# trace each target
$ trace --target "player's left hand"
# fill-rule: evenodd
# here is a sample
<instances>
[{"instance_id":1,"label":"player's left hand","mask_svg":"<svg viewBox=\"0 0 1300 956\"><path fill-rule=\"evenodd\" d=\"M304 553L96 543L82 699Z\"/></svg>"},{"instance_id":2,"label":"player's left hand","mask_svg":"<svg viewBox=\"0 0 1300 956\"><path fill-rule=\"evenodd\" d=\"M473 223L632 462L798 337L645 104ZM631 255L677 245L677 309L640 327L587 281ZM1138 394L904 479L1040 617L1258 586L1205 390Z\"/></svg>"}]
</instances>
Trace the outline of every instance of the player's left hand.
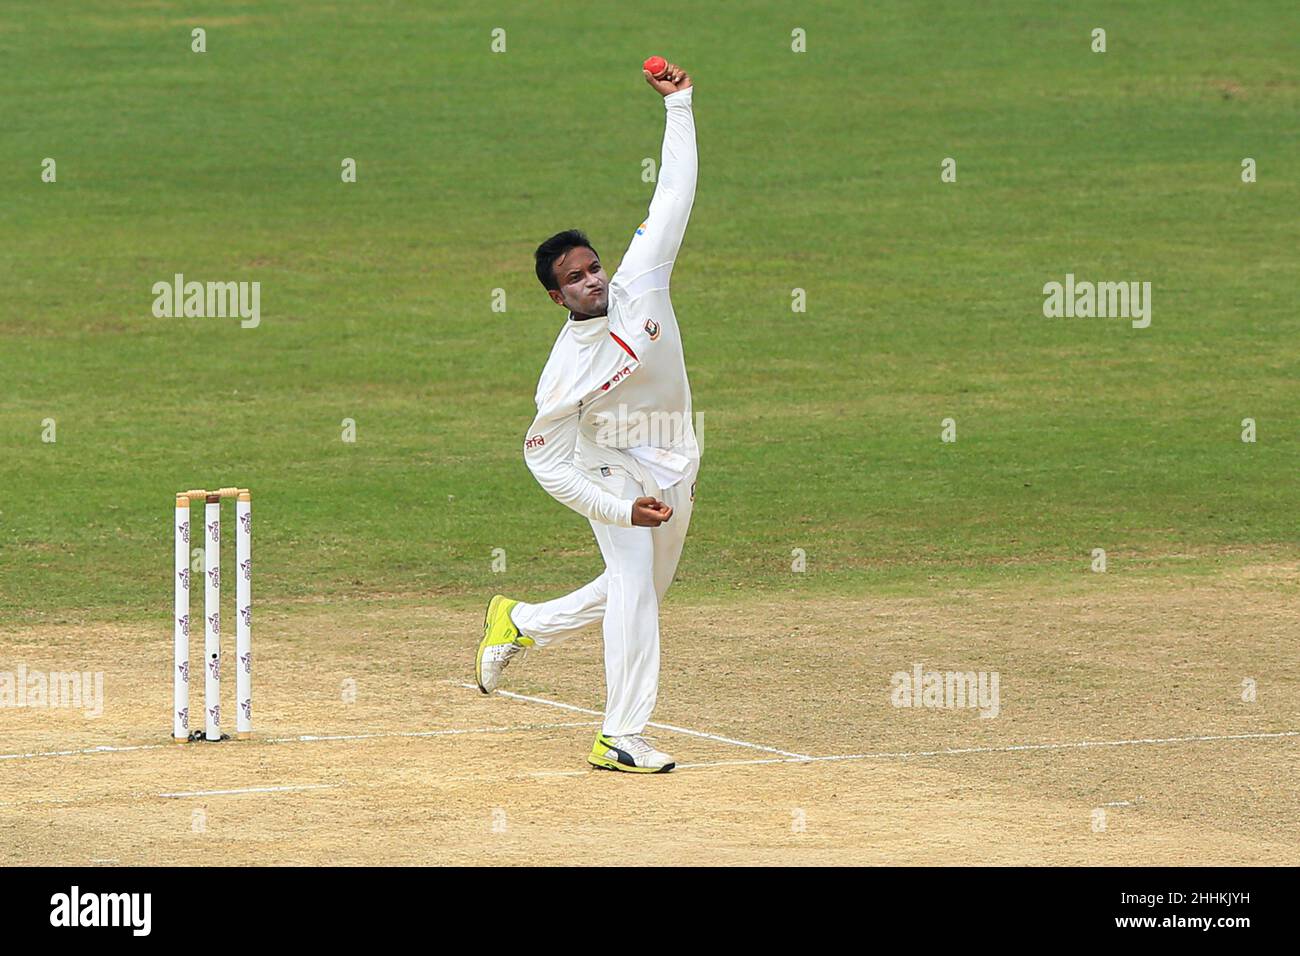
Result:
<instances>
[{"instance_id":1,"label":"player's left hand","mask_svg":"<svg viewBox=\"0 0 1300 956\"><path fill-rule=\"evenodd\" d=\"M671 507L664 502L651 496L636 498L633 505L632 516L632 524L636 526L657 527L671 518L673 511Z\"/></svg>"}]
</instances>

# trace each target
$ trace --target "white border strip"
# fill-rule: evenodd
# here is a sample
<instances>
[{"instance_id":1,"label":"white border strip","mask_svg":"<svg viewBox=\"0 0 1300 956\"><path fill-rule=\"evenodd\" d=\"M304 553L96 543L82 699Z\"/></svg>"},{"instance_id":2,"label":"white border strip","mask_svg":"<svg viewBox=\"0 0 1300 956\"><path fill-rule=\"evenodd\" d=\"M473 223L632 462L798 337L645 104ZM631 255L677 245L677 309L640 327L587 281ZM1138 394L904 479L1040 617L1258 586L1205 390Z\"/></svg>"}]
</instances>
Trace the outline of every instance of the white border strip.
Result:
<instances>
[{"instance_id":1,"label":"white border strip","mask_svg":"<svg viewBox=\"0 0 1300 956\"><path fill-rule=\"evenodd\" d=\"M404 732L400 731L347 735L306 735L283 737L259 738L260 742L273 744L361 740L393 738L418 738L486 733L504 733L520 731L595 726L599 725L599 721L533 724ZM81 749L0 754L0 760L77 756L168 749L182 749L188 745L181 743L115 746L105 745ZM233 743L238 747L259 742L257 738L252 741Z\"/></svg>"},{"instance_id":2,"label":"white border strip","mask_svg":"<svg viewBox=\"0 0 1300 956\"><path fill-rule=\"evenodd\" d=\"M131 745L117 746L103 745L81 749L58 751L49 751L0 754L0 760L15 759L25 759L45 757L79 756L106 753L116 753L162 749L167 747L180 746L179 744L146 744L144 745Z\"/></svg>"},{"instance_id":3,"label":"white border strip","mask_svg":"<svg viewBox=\"0 0 1300 956\"><path fill-rule=\"evenodd\" d=\"M678 765L677 769L780 763L798 763L843 761L877 759L907 759L923 757L1077 749L1097 747L1114 747L1127 746L1290 738L1300 736L1300 731L1282 731L1225 735L1207 735L1159 738L1142 738L1100 741L1088 741L942 749L929 751L865 753L806 757L799 759L785 759L773 758L742 761L720 761Z\"/></svg>"},{"instance_id":4,"label":"white border strip","mask_svg":"<svg viewBox=\"0 0 1300 956\"><path fill-rule=\"evenodd\" d=\"M804 754L795 753L768 746L661 723L649 722L646 726L695 737L776 754L786 757L804 760L817 759ZM533 696L519 694L507 691L497 690L496 695L509 698L603 717L603 712ZM479 690L476 684L461 683L460 687Z\"/></svg>"},{"instance_id":5,"label":"white border strip","mask_svg":"<svg viewBox=\"0 0 1300 956\"><path fill-rule=\"evenodd\" d=\"M816 756L790 753L761 745L669 725L649 724L671 731L778 754L778 757L678 764L676 770L785 763L811 763L877 759L882 760L1015 752L1054 751L1085 748L1282 739L1300 737L1300 731L1285 731L1236 734L1045 743L916 751L883 752ZM307 742L350 741L374 739L417 738L598 726L600 721L565 722L407 732L385 732L351 735L304 735L293 737L263 738L261 742L277 744ZM46 757L81 756L178 748L176 743L118 746L105 745L74 750L0 754L0 760ZM496 693L519 699L586 713L599 713L570 705L502 691ZM553 776L582 775L589 771L538 771L528 776ZM190 794L161 794L165 797ZM216 793L243 791L210 791ZM476 689L476 685L462 685Z\"/></svg>"},{"instance_id":6,"label":"white border strip","mask_svg":"<svg viewBox=\"0 0 1300 956\"><path fill-rule=\"evenodd\" d=\"M946 749L931 751L852 754L810 758L816 760L899 759L921 757L1056 750L1201 742L1216 742L1261 739L1275 739L1300 736L1300 731L1283 731L1222 735L1205 735L1157 738L1142 738L1096 741L1084 741Z\"/></svg>"},{"instance_id":7,"label":"white border strip","mask_svg":"<svg viewBox=\"0 0 1300 956\"><path fill-rule=\"evenodd\" d=\"M904 752L886 752L822 756L758 758L745 760L724 760L677 764L674 772L683 770L779 764L794 764L875 759L906 759L941 756L1074 749L1093 747L1127 746L1203 742L1217 742L1290 738L1300 736L1300 731L1282 731L1227 735L1208 735L1162 738L1147 738L1122 740L1010 745L998 747L958 748L941 750ZM558 770L536 771L514 774L509 776L546 777L585 776L592 772L588 770ZM1108 803L1101 806L1135 806L1143 801L1140 797L1133 800ZM450 779L481 779L476 776Z\"/></svg>"},{"instance_id":8,"label":"white border strip","mask_svg":"<svg viewBox=\"0 0 1300 956\"><path fill-rule=\"evenodd\" d=\"M584 721L578 722L533 724L474 728L447 729L428 731L394 732L380 732L346 735L305 735L290 737L267 738L265 742L274 743L319 742L399 738L420 738L485 733L495 733L534 730L585 727L598 725L600 721Z\"/></svg>"}]
</instances>

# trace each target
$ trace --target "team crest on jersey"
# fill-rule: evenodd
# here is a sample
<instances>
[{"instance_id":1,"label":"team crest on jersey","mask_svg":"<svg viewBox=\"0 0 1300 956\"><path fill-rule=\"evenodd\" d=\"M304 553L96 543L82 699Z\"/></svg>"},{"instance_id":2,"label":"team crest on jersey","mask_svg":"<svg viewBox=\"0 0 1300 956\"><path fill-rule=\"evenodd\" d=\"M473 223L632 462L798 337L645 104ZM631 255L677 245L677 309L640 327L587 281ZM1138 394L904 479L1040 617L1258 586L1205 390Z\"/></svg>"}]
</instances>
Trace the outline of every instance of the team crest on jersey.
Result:
<instances>
[{"instance_id":1,"label":"team crest on jersey","mask_svg":"<svg viewBox=\"0 0 1300 956\"><path fill-rule=\"evenodd\" d=\"M652 341L656 340L659 336L661 329L660 325L651 318L646 321L644 326L644 330Z\"/></svg>"},{"instance_id":2,"label":"team crest on jersey","mask_svg":"<svg viewBox=\"0 0 1300 956\"><path fill-rule=\"evenodd\" d=\"M644 234L646 230L646 223L644 222L638 226L635 232L636 235L639 236Z\"/></svg>"}]
</instances>

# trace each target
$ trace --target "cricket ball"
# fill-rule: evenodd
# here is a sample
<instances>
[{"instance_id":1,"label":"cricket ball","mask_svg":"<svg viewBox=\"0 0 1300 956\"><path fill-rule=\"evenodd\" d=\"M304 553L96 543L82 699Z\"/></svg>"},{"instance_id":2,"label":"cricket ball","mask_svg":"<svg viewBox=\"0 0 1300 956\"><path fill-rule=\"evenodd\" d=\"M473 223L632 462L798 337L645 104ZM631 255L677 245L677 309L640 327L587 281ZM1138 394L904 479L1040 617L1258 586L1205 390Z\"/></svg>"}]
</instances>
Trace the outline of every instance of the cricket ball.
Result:
<instances>
[{"instance_id":1,"label":"cricket ball","mask_svg":"<svg viewBox=\"0 0 1300 956\"><path fill-rule=\"evenodd\" d=\"M667 62L662 56L654 55L645 60L642 67L651 74L654 78L658 79L667 68Z\"/></svg>"}]
</instances>

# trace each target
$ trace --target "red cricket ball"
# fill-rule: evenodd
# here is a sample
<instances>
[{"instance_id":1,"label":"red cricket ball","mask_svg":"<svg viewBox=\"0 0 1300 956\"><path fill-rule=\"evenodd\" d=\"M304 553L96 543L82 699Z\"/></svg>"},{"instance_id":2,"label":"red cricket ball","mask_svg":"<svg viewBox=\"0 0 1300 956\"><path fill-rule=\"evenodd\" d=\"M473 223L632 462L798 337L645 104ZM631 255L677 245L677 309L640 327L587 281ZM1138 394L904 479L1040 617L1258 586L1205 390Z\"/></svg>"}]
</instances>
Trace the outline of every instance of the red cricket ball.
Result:
<instances>
[{"instance_id":1,"label":"red cricket ball","mask_svg":"<svg viewBox=\"0 0 1300 956\"><path fill-rule=\"evenodd\" d=\"M667 62L662 56L654 55L644 61L643 68L651 74L657 80L667 68Z\"/></svg>"}]
</instances>

